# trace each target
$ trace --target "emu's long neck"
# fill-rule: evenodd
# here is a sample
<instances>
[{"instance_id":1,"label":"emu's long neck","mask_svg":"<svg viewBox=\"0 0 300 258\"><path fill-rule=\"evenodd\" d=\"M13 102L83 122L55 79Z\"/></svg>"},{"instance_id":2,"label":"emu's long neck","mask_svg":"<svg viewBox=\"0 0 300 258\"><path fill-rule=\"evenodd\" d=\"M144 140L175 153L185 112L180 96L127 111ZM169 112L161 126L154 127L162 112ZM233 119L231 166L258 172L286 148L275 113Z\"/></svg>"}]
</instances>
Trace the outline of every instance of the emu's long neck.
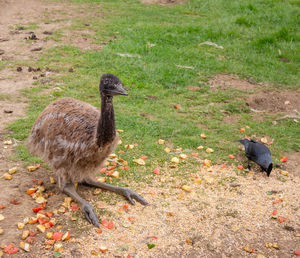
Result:
<instances>
[{"instance_id":1,"label":"emu's long neck","mask_svg":"<svg viewBox=\"0 0 300 258\"><path fill-rule=\"evenodd\" d=\"M104 96L106 95L101 94L101 115L100 119L98 123L97 132L97 143L99 147L101 147L113 141L116 135L115 122L113 104L112 99L113 101L113 97L109 96Z\"/></svg>"}]
</instances>

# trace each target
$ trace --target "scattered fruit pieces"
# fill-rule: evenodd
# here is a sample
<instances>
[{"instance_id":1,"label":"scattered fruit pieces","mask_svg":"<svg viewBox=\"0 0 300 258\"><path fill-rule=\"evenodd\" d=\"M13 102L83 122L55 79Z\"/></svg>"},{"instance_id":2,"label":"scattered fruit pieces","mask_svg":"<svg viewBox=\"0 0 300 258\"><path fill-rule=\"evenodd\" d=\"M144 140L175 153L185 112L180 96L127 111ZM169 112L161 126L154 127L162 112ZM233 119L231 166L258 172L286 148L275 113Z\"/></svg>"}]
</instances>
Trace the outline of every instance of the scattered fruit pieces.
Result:
<instances>
[{"instance_id":1,"label":"scattered fruit pieces","mask_svg":"<svg viewBox=\"0 0 300 258\"><path fill-rule=\"evenodd\" d=\"M193 183L201 183L202 181L202 179L200 178L196 179L195 179Z\"/></svg>"},{"instance_id":2,"label":"scattered fruit pieces","mask_svg":"<svg viewBox=\"0 0 300 258\"><path fill-rule=\"evenodd\" d=\"M276 215L278 211L277 210L273 210L272 215Z\"/></svg>"},{"instance_id":3,"label":"scattered fruit pieces","mask_svg":"<svg viewBox=\"0 0 300 258\"><path fill-rule=\"evenodd\" d=\"M6 140L8 141L4 141L3 144L6 145L12 145L13 142L10 140Z\"/></svg>"},{"instance_id":4,"label":"scattered fruit pieces","mask_svg":"<svg viewBox=\"0 0 300 258\"><path fill-rule=\"evenodd\" d=\"M54 245L54 249L57 253L58 252L62 251L62 243L55 243Z\"/></svg>"},{"instance_id":5,"label":"scattered fruit pieces","mask_svg":"<svg viewBox=\"0 0 300 258\"><path fill-rule=\"evenodd\" d=\"M155 244L151 243L148 243L147 245L148 249L151 249L155 247Z\"/></svg>"},{"instance_id":6,"label":"scattered fruit pieces","mask_svg":"<svg viewBox=\"0 0 300 258\"><path fill-rule=\"evenodd\" d=\"M159 175L160 175L160 169L159 168L155 168L153 171L154 174Z\"/></svg>"},{"instance_id":7,"label":"scattered fruit pieces","mask_svg":"<svg viewBox=\"0 0 300 258\"><path fill-rule=\"evenodd\" d=\"M272 248L272 247L276 249L280 249L280 246L279 245L275 243L274 244L272 243L268 243L268 242L264 245L268 248Z\"/></svg>"},{"instance_id":8,"label":"scattered fruit pieces","mask_svg":"<svg viewBox=\"0 0 300 258\"><path fill-rule=\"evenodd\" d=\"M238 165L237 168L240 170L244 170L244 167L242 165Z\"/></svg>"},{"instance_id":9,"label":"scattered fruit pieces","mask_svg":"<svg viewBox=\"0 0 300 258\"><path fill-rule=\"evenodd\" d=\"M58 241L62 240L63 234L62 232L55 232L52 236L51 238L56 241Z\"/></svg>"},{"instance_id":10,"label":"scattered fruit pieces","mask_svg":"<svg viewBox=\"0 0 300 258\"><path fill-rule=\"evenodd\" d=\"M4 205L0 205L0 209L3 209L7 207Z\"/></svg>"},{"instance_id":11,"label":"scattered fruit pieces","mask_svg":"<svg viewBox=\"0 0 300 258\"><path fill-rule=\"evenodd\" d=\"M168 153L171 151L169 147L165 147L167 148L164 148L164 150L167 154Z\"/></svg>"},{"instance_id":12,"label":"scattered fruit pieces","mask_svg":"<svg viewBox=\"0 0 300 258\"><path fill-rule=\"evenodd\" d=\"M117 155L115 153L111 153L110 155L109 153L109 158L113 158L111 159L117 158Z\"/></svg>"},{"instance_id":13,"label":"scattered fruit pieces","mask_svg":"<svg viewBox=\"0 0 300 258\"><path fill-rule=\"evenodd\" d=\"M19 247L20 245L20 248L27 252L30 252L30 244L26 243L22 241L21 240Z\"/></svg>"},{"instance_id":14,"label":"scattered fruit pieces","mask_svg":"<svg viewBox=\"0 0 300 258\"><path fill-rule=\"evenodd\" d=\"M234 158L235 160L235 156L231 154L230 153L229 158L233 160Z\"/></svg>"},{"instance_id":15,"label":"scattered fruit pieces","mask_svg":"<svg viewBox=\"0 0 300 258\"><path fill-rule=\"evenodd\" d=\"M185 154L181 154L180 153L179 158L185 160L187 159L187 155Z\"/></svg>"},{"instance_id":16,"label":"scattered fruit pieces","mask_svg":"<svg viewBox=\"0 0 300 258\"><path fill-rule=\"evenodd\" d=\"M97 179L95 179L99 182L103 182L102 183L106 181L106 178L104 177L97 177Z\"/></svg>"},{"instance_id":17,"label":"scattered fruit pieces","mask_svg":"<svg viewBox=\"0 0 300 258\"><path fill-rule=\"evenodd\" d=\"M143 165L145 165L145 161L143 159L139 158L140 159L134 159L133 161L139 165L145 166Z\"/></svg>"},{"instance_id":18,"label":"scattered fruit pieces","mask_svg":"<svg viewBox=\"0 0 300 258\"><path fill-rule=\"evenodd\" d=\"M128 144L124 146L126 147L124 148L129 149L133 149L134 148L134 144Z\"/></svg>"},{"instance_id":19,"label":"scattered fruit pieces","mask_svg":"<svg viewBox=\"0 0 300 258\"><path fill-rule=\"evenodd\" d=\"M106 246L103 245L99 247L100 252L105 253L109 250L108 249Z\"/></svg>"},{"instance_id":20,"label":"scattered fruit pieces","mask_svg":"<svg viewBox=\"0 0 300 258\"><path fill-rule=\"evenodd\" d=\"M158 144L162 145L165 144L165 140L161 139L159 139L158 142Z\"/></svg>"},{"instance_id":21,"label":"scattered fruit pieces","mask_svg":"<svg viewBox=\"0 0 300 258\"><path fill-rule=\"evenodd\" d=\"M49 180L50 178L50 183L52 184L56 184L56 180L52 177L50 175Z\"/></svg>"},{"instance_id":22,"label":"scattered fruit pieces","mask_svg":"<svg viewBox=\"0 0 300 258\"><path fill-rule=\"evenodd\" d=\"M264 137L260 139L261 142L265 144L267 144L268 140L266 137Z\"/></svg>"},{"instance_id":23,"label":"scattered fruit pieces","mask_svg":"<svg viewBox=\"0 0 300 258\"><path fill-rule=\"evenodd\" d=\"M120 172L116 171L114 172L113 172L111 176L118 179L119 177L119 173Z\"/></svg>"},{"instance_id":24,"label":"scattered fruit pieces","mask_svg":"<svg viewBox=\"0 0 300 258\"><path fill-rule=\"evenodd\" d=\"M12 167L14 168L9 169L9 174L13 174L17 171L17 167Z\"/></svg>"},{"instance_id":25,"label":"scattered fruit pieces","mask_svg":"<svg viewBox=\"0 0 300 258\"><path fill-rule=\"evenodd\" d=\"M211 148L207 148L206 151L208 153L213 153L215 151Z\"/></svg>"},{"instance_id":26,"label":"scattered fruit pieces","mask_svg":"<svg viewBox=\"0 0 300 258\"><path fill-rule=\"evenodd\" d=\"M198 157L199 153L197 151L196 153L192 153L190 154L194 157Z\"/></svg>"},{"instance_id":27,"label":"scattered fruit pieces","mask_svg":"<svg viewBox=\"0 0 300 258\"><path fill-rule=\"evenodd\" d=\"M203 166L210 167L211 165L211 160L205 159L203 163L205 165Z\"/></svg>"},{"instance_id":28,"label":"scattered fruit pieces","mask_svg":"<svg viewBox=\"0 0 300 258\"><path fill-rule=\"evenodd\" d=\"M4 220L5 217L1 214L0 215L0 221Z\"/></svg>"},{"instance_id":29,"label":"scattered fruit pieces","mask_svg":"<svg viewBox=\"0 0 300 258\"><path fill-rule=\"evenodd\" d=\"M70 239L70 232L69 231L67 232L62 236L62 240L65 241Z\"/></svg>"},{"instance_id":30,"label":"scattered fruit pieces","mask_svg":"<svg viewBox=\"0 0 300 258\"><path fill-rule=\"evenodd\" d=\"M285 222L287 219L284 217L278 216L277 220L281 223Z\"/></svg>"},{"instance_id":31,"label":"scattered fruit pieces","mask_svg":"<svg viewBox=\"0 0 300 258\"><path fill-rule=\"evenodd\" d=\"M181 189L187 192L191 192L192 190L190 186L184 185L180 188L183 188Z\"/></svg>"},{"instance_id":32,"label":"scattered fruit pieces","mask_svg":"<svg viewBox=\"0 0 300 258\"><path fill-rule=\"evenodd\" d=\"M240 131L242 133L246 132L245 131L245 128L241 128Z\"/></svg>"},{"instance_id":33,"label":"scattered fruit pieces","mask_svg":"<svg viewBox=\"0 0 300 258\"><path fill-rule=\"evenodd\" d=\"M36 203L41 204L47 202L47 200L42 196L38 196L35 200Z\"/></svg>"},{"instance_id":34,"label":"scattered fruit pieces","mask_svg":"<svg viewBox=\"0 0 300 258\"><path fill-rule=\"evenodd\" d=\"M37 225L37 229L41 232L44 233L46 229L43 225Z\"/></svg>"},{"instance_id":35,"label":"scattered fruit pieces","mask_svg":"<svg viewBox=\"0 0 300 258\"><path fill-rule=\"evenodd\" d=\"M20 222L18 223L17 224L18 229L23 229L25 226L25 224Z\"/></svg>"},{"instance_id":36,"label":"scattered fruit pieces","mask_svg":"<svg viewBox=\"0 0 300 258\"><path fill-rule=\"evenodd\" d=\"M180 161L177 157L173 157L171 160L171 162L178 164L180 163Z\"/></svg>"},{"instance_id":37,"label":"scattered fruit pieces","mask_svg":"<svg viewBox=\"0 0 300 258\"><path fill-rule=\"evenodd\" d=\"M109 222L105 220L103 220L102 219L101 224L108 229L113 229L114 227L114 226L113 222Z\"/></svg>"},{"instance_id":38,"label":"scattered fruit pieces","mask_svg":"<svg viewBox=\"0 0 300 258\"><path fill-rule=\"evenodd\" d=\"M203 145L197 147L198 150L203 150L205 148L202 146Z\"/></svg>"},{"instance_id":39,"label":"scattered fruit pieces","mask_svg":"<svg viewBox=\"0 0 300 258\"><path fill-rule=\"evenodd\" d=\"M201 133L200 136L202 139L206 139L208 137L203 133Z\"/></svg>"},{"instance_id":40,"label":"scattered fruit pieces","mask_svg":"<svg viewBox=\"0 0 300 258\"><path fill-rule=\"evenodd\" d=\"M47 232L46 237L48 239L52 239L53 233L54 232Z\"/></svg>"},{"instance_id":41,"label":"scattered fruit pieces","mask_svg":"<svg viewBox=\"0 0 300 258\"><path fill-rule=\"evenodd\" d=\"M28 166L27 168L29 172L35 171L36 170L40 168L40 164L38 164L34 166Z\"/></svg>"},{"instance_id":42,"label":"scattered fruit pieces","mask_svg":"<svg viewBox=\"0 0 300 258\"><path fill-rule=\"evenodd\" d=\"M281 170L280 173L285 176L289 176L289 173L287 171Z\"/></svg>"},{"instance_id":43,"label":"scattered fruit pieces","mask_svg":"<svg viewBox=\"0 0 300 258\"><path fill-rule=\"evenodd\" d=\"M11 180L12 179L12 175L8 173L4 173L3 176L4 179L7 180Z\"/></svg>"},{"instance_id":44,"label":"scattered fruit pieces","mask_svg":"<svg viewBox=\"0 0 300 258\"><path fill-rule=\"evenodd\" d=\"M148 156L142 156L139 158L144 160L148 159Z\"/></svg>"},{"instance_id":45,"label":"scattered fruit pieces","mask_svg":"<svg viewBox=\"0 0 300 258\"><path fill-rule=\"evenodd\" d=\"M221 170L222 169L226 168L227 165L226 164L222 164L221 166Z\"/></svg>"},{"instance_id":46,"label":"scattered fruit pieces","mask_svg":"<svg viewBox=\"0 0 300 258\"><path fill-rule=\"evenodd\" d=\"M180 109L180 105L176 104L174 106L175 109Z\"/></svg>"},{"instance_id":47,"label":"scattered fruit pieces","mask_svg":"<svg viewBox=\"0 0 300 258\"><path fill-rule=\"evenodd\" d=\"M294 253L296 256L300 256L300 250L295 250Z\"/></svg>"},{"instance_id":48,"label":"scattered fruit pieces","mask_svg":"<svg viewBox=\"0 0 300 258\"><path fill-rule=\"evenodd\" d=\"M36 189L35 188L31 188L29 189L28 189L26 193L29 195L31 195L31 194L36 192Z\"/></svg>"},{"instance_id":49,"label":"scattered fruit pieces","mask_svg":"<svg viewBox=\"0 0 300 258\"><path fill-rule=\"evenodd\" d=\"M281 158L280 156L280 161L283 162L287 162L287 157L286 156L282 156Z\"/></svg>"},{"instance_id":50,"label":"scattered fruit pieces","mask_svg":"<svg viewBox=\"0 0 300 258\"><path fill-rule=\"evenodd\" d=\"M19 201L15 198L12 198L10 201L10 203L14 205L17 205L21 204L21 201Z\"/></svg>"},{"instance_id":51,"label":"scattered fruit pieces","mask_svg":"<svg viewBox=\"0 0 300 258\"><path fill-rule=\"evenodd\" d=\"M249 253L253 253L255 250L254 249L247 246L243 248L243 250Z\"/></svg>"},{"instance_id":52,"label":"scattered fruit pieces","mask_svg":"<svg viewBox=\"0 0 300 258\"><path fill-rule=\"evenodd\" d=\"M117 129L116 131L120 133L123 133L125 131L122 129Z\"/></svg>"},{"instance_id":53,"label":"scattered fruit pieces","mask_svg":"<svg viewBox=\"0 0 300 258\"><path fill-rule=\"evenodd\" d=\"M19 249L14 247L14 244L10 244L5 247L4 248L4 252L8 254L14 254L20 251L19 250Z\"/></svg>"}]
</instances>

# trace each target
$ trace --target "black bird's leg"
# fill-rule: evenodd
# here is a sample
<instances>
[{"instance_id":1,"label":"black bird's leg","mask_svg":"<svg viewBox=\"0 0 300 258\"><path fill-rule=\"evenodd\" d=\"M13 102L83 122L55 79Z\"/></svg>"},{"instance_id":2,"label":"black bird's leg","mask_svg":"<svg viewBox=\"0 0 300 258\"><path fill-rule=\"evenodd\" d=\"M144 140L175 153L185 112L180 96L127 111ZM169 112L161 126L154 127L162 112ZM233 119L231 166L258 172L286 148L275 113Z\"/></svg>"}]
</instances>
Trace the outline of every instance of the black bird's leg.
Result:
<instances>
[{"instance_id":1,"label":"black bird's leg","mask_svg":"<svg viewBox=\"0 0 300 258\"><path fill-rule=\"evenodd\" d=\"M69 182L70 183L65 183L65 184L61 186L61 190L66 194L78 202L81 206L82 210L85 215L86 218L90 223L99 228L100 227L97 216L93 210L92 205L88 203L88 202L79 196L79 195L76 191L75 187L73 183Z\"/></svg>"},{"instance_id":2,"label":"black bird's leg","mask_svg":"<svg viewBox=\"0 0 300 258\"><path fill-rule=\"evenodd\" d=\"M263 167L262 166L260 172L264 172L265 171Z\"/></svg>"},{"instance_id":3,"label":"black bird's leg","mask_svg":"<svg viewBox=\"0 0 300 258\"><path fill-rule=\"evenodd\" d=\"M134 200L138 201L139 202L143 205L147 205L148 203L144 198L136 193L132 190L128 188L124 188L111 185L99 182L91 178L86 178L83 183L87 185L97 187L102 189L111 191L123 196L133 205L135 204Z\"/></svg>"},{"instance_id":4,"label":"black bird's leg","mask_svg":"<svg viewBox=\"0 0 300 258\"><path fill-rule=\"evenodd\" d=\"M250 161L248 159L248 164L247 169L251 170Z\"/></svg>"}]
</instances>

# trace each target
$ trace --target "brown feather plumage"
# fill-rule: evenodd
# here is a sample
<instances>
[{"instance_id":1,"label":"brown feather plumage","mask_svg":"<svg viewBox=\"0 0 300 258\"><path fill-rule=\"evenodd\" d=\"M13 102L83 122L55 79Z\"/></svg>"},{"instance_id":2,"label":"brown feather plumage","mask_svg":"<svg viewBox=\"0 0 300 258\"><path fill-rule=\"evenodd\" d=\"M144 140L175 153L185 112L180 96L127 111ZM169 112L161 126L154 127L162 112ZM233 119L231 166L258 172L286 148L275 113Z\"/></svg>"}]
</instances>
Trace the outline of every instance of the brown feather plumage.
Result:
<instances>
[{"instance_id":1,"label":"brown feather plumage","mask_svg":"<svg viewBox=\"0 0 300 258\"><path fill-rule=\"evenodd\" d=\"M84 102L79 101L72 98L62 98L48 105L40 115L33 126L31 133L28 140L28 145L31 152L40 156L47 162L64 182L80 182L85 178L92 176L98 168L102 166L105 159L115 148L119 140L118 134L114 137L113 141L101 147L97 143L97 127L101 114L96 108ZM59 185L63 185L62 181Z\"/></svg>"}]
</instances>

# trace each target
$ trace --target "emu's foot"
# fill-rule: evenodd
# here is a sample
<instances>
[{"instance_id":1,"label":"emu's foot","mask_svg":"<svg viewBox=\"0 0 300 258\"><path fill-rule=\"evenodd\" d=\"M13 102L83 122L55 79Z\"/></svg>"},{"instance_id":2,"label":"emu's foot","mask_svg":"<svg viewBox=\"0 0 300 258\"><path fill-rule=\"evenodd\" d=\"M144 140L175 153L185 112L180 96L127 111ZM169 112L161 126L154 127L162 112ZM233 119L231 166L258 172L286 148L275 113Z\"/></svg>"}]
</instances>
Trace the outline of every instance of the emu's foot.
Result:
<instances>
[{"instance_id":1,"label":"emu's foot","mask_svg":"<svg viewBox=\"0 0 300 258\"><path fill-rule=\"evenodd\" d=\"M127 188L123 188L121 194L133 205L135 205L135 201L133 200L135 200L142 204L143 205L148 205L148 202L140 195L136 193L132 190Z\"/></svg>"},{"instance_id":2,"label":"emu's foot","mask_svg":"<svg viewBox=\"0 0 300 258\"><path fill-rule=\"evenodd\" d=\"M85 203L87 204L83 204L82 209L83 212L86 218L89 222L90 223L94 225L94 226L99 228L100 226L99 221L98 223L98 219L92 207L89 203Z\"/></svg>"}]
</instances>

